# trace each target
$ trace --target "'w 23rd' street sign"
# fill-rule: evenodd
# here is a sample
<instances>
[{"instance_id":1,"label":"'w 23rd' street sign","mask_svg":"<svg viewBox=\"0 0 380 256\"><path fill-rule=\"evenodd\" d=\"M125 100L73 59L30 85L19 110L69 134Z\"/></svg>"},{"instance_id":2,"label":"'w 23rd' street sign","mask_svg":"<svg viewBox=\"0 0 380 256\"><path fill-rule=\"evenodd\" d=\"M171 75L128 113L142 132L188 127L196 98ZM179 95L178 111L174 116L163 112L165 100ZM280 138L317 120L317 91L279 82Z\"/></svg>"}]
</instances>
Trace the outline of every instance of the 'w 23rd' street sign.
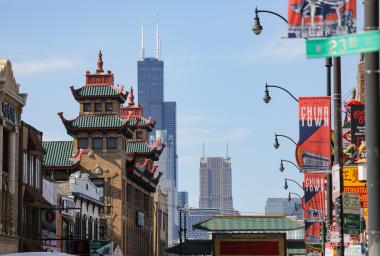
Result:
<instances>
[{"instance_id":1,"label":"'w 23rd' street sign","mask_svg":"<svg viewBox=\"0 0 380 256\"><path fill-rule=\"evenodd\" d=\"M368 52L379 51L380 47L380 40L379 31L370 31L366 32L331 37L312 39L306 39L306 52L307 58L335 57L345 55Z\"/></svg>"}]
</instances>

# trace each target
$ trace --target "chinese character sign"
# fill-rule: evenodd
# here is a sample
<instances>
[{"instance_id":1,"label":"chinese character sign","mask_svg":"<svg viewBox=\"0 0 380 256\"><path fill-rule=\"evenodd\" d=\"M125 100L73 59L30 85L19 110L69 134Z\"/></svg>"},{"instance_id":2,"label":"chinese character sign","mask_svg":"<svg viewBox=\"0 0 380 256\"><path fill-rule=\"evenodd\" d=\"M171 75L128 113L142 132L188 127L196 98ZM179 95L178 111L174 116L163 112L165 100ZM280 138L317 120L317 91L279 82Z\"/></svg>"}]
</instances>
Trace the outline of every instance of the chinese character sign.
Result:
<instances>
[{"instance_id":1,"label":"chinese character sign","mask_svg":"<svg viewBox=\"0 0 380 256\"><path fill-rule=\"evenodd\" d=\"M288 0L288 24L289 22L288 35L289 38L302 38L323 37L327 37L345 34L354 33L356 32L356 0Z\"/></svg>"},{"instance_id":2,"label":"chinese character sign","mask_svg":"<svg viewBox=\"0 0 380 256\"><path fill-rule=\"evenodd\" d=\"M306 172L326 171L330 169L331 149L330 110L330 97L299 97L299 140L296 151L296 157L299 167Z\"/></svg>"},{"instance_id":3,"label":"chinese character sign","mask_svg":"<svg viewBox=\"0 0 380 256\"><path fill-rule=\"evenodd\" d=\"M344 166L343 169L344 192L357 193L359 194L361 207L364 211L364 217L367 218L368 216L368 208L367 193L366 182L362 181L359 181L358 176L358 167L356 166Z\"/></svg>"},{"instance_id":4,"label":"chinese character sign","mask_svg":"<svg viewBox=\"0 0 380 256\"><path fill-rule=\"evenodd\" d=\"M365 114L364 105L352 105L351 108L351 134L352 144L354 144L358 147L360 146L363 141L365 141Z\"/></svg>"}]
</instances>

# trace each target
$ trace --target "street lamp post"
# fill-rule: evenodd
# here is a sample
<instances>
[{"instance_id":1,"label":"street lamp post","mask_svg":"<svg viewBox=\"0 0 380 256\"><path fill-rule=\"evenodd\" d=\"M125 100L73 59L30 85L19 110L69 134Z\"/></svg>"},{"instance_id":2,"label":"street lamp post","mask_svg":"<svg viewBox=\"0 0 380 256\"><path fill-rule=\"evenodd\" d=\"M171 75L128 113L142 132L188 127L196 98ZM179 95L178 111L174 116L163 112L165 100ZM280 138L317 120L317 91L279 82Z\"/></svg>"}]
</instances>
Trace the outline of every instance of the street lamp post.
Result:
<instances>
[{"instance_id":1,"label":"street lamp post","mask_svg":"<svg viewBox=\"0 0 380 256\"><path fill-rule=\"evenodd\" d=\"M285 191L286 189L287 191L288 187L287 181L290 181L296 184L300 187L303 192L304 190L304 188L296 181L292 179L285 178L284 187Z\"/></svg>"},{"instance_id":2,"label":"street lamp post","mask_svg":"<svg viewBox=\"0 0 380 256\"><path fill-rule=\"evenodd\" d=\"M298 169L301 174L302 172L301 168L299 168L294 162L287 160L283 159L282 158L280 162L280 166L279 168L280 172L283 172L285 169L283 163L284 162L290 163L291 164Z\"/></svg>"},{"instance_id":3,"label":"street lamp post","mask_svg":"<svg viewBox=\"0 0 380 256\"><path fill-rule=\"evenodd\" d=\"M258 35L262 32L263 28L261 24L260 23L260 19L258 15L258 13L268 13L276 16L280 18L286 23L288 24L288 22L286 18L285 18L281 15L275 12L267 10L259 10L256 6L255 11L255 15L254 22L252 27L252 31L257 35Z\"/></svg>"},{"instance_id":4,"label":"street lamp post","mask_svg":"<svg viewBox=\"0 0 380 256\"><path fill-rule=\"evenodd\" d=\"M289 91L283 87L275 85L268 85L266 82L265 87L264 95L263 99L265 103L269 103L271 99L271 97L270 97L268 88L276 88L284 91L290 95L296 102L299 102L299 100Z\"/></svg>"},{"instance_id":5,"label":"street lamp post","mask_svg":"<svg viewBox=\"0 0 380 256\"><path fill-rule=\"evenodd\" d=\"M380 140L379 136L380 126L380 118L379 111L380 107L379 96L379 52L374 52L366 53L364 58L365 62L365 75L364 79L365 83L365 120L366 132L367 154L367 176L368 210L368 241L369 255L377 256L380 255L380 202L379 198L380 190L380 155ZM378 30L379 24L379 0L364 0L365 8L365 30L369 31L374 30Z\"/></svg>"},{"instance_id":6,"label":"street lamp post","mask_svg":"<svg viewBox=\"0 0 380 256\"><path fill-rule=\"evenodd\" d=\"M273 145L275 149L278 149L280 145L278 139L278 137L282 137L286 138L291 141L291 142L297 146L297 143L294 141L296 140L294 140L288 136L281 134L275 134L275 140Z\"/></svg>"}]
</instances>

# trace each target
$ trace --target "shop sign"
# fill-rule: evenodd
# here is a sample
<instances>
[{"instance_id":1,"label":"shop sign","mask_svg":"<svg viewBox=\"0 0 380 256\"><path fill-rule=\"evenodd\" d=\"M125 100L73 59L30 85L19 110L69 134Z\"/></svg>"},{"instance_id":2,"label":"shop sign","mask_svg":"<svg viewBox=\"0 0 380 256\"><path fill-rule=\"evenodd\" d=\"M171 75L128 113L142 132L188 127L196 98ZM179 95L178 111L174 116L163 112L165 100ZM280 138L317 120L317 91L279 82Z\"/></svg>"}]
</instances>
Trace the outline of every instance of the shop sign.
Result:
<instances>
[{"instance_id":1,"label":"shop sign","mask_svg":"<svg viewBox=\"0 0 380 256\"><path fill-rule=\"evenodd\" d=\"M344 165L343 170L344 192L357 193L360 195L360 204L364 211L364 217L368 219L368 204L367 193L366 182L360 181L358 175L358 166L345 166Z\"/></svg>"},{"instance_id":2,"label":"shop sign","mask_svg":"<svg viewBox=\"0 0 380 256\"><path fill-rule=\"evenodd\" d=\"M365 139L366 130L365 125L365 114L364 105L352 105L351 108L351 138L352 144L355 144L357 148L358 147L360 146Z\"/></svg>"},{"instance_id":3,"label":"shop sign","mask_svg":"<svg viewBox=\"0 0 380 256\"><path fill-rule=\"evenodd\" d=\"M351 245L347 247L346 247L344 252L345 254L345 256L360 256L364 255L362 253L362 246L360 245Z\"/></svg>"}]
</instances>

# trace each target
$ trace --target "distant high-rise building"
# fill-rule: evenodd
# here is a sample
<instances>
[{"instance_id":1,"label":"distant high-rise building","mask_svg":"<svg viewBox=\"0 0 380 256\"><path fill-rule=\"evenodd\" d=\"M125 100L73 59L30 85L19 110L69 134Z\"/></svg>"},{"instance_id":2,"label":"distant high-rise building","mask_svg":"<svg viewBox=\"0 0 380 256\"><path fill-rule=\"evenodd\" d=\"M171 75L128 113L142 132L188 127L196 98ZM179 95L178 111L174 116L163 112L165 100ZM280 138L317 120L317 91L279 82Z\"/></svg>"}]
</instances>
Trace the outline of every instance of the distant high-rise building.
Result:
<instances>
[{"instance_id":1,"label":"distant high-rise building","mask_svg":"<svg viewBox=\"0 0 380 256\"><path fill-rule=\"evenodd\" d=\"M292 198L291 201L288 201L288 198L267 198L265 209L265 214L279 214L289 216L293 216L297 217L298 220L303 220L303 212L300 198Z\"/></svg>"},{"instance_id":2,"label":"distant high-rise building","mask_svg":"<svg viewBox=\"0 0 380 256\"><path fill-rule=\"evenodd\" d=\"M142 33L140 55L140 59L138 62L138 102L143 108L143 115L151 116L156 122L155 127L150 136L153 139L160 137L163 143L167 146L163 153L164 157L159 161L160 169L164 174L163 180L160 184L162 189L168 193L169 209L168 220L169 218L169 243L178 238L178 217L176 213L178 187L177 186L178 182L177 167L176 132L176 101L164 102L164 63L161 59L161 44L159 34L159 28L157 23L156 57L145 57L144 36L144 29L142 26Z\"/></svg>"},{"instance_id":3,"label":"distant high-rise building","mask_svg":"<svg viewBox=\"0 0 380 256\"><path fill-rule=\"evenodd\" d=\"M201 230L193 229L193 225L197 224L211 218L212 217L216 215L221 215L221 210L219 209L207 208L190 208L186 213L186 224L187 232L186 238L191 239L210 239L212 235L212 232L205 231Z\"/></svg>"},{"instance_id":4,"label":"distant high-rise building","mask_svg":"<svg viewBox=\"0 0 380 256\"><path fill-rule=\"evenodd\" d=\"M178 193L178 207L181 208L185 208L183 207L188 206L188 192L186 191L181 191L179 192Z\"/></svg>"},{"instance_id":5,"label":"distant high-rise building","mask_svg":"<svg viewBox=\"0 0 380 256\"><path fill-rule=\"evenodd\" d=\"M200 161L200 193L199 208L217 208L221 210L222 214L232 214L234 209L233 210L232 187L232 179L231 162L230 157L207 157L203 156Z\"/></svg>"},{"instance_id":6,"label":"distant high-rise building","mask_svg":"<svg viewBox=\"0 0 380 256\"><path fill-rule=\"evenodd\" d=\"M168 134L166 130L156 130L154 135L153 133L150 138L151 142L153 142L160 137L161 142L167 146L162 153L159 160L158 165L160 170L163 174L160 180L160 185L161 191L165 192L168 196L168 237L169 243L177 239L178 235L178 216L177 212L178 192L177 183L174 177L174 172L170 167L174 160L174 146L172 142L168 138Z\"/></svg>"}]
</instances>

